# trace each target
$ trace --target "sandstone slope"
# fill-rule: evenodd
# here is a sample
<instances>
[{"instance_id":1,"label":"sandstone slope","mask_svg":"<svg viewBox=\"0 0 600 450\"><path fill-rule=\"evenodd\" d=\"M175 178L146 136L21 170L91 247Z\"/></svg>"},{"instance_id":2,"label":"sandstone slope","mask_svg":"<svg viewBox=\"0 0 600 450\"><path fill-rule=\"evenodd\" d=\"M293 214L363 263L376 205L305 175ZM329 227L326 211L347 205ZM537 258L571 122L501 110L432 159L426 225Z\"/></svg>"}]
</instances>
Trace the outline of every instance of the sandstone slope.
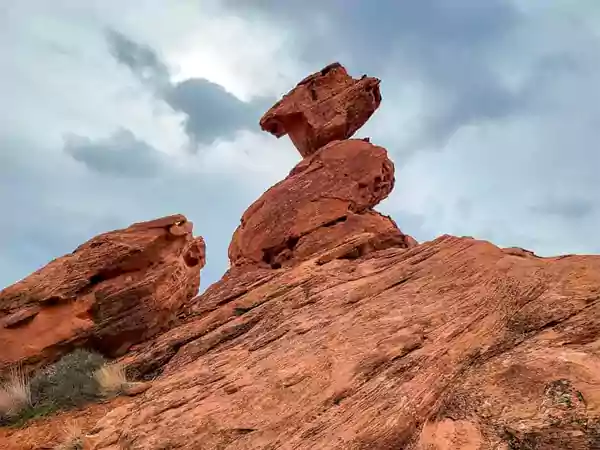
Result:
<instances>
[{"instance_id":1,"label":"sandstone slope","mask_svg":"<svg viewBox=\"0 0 600 450\"><path fill-rule=\"evenodd\" d=\"M136 347L122 359L142 377L155 378L152 388L134 401L109 413L90 434L87 445L96 450L106 450L118 445L133 449L179 448L184 449L591 449L600 447L600 257L539 258L524 249L501 249L485 241L447 236L420 245L398 229L395 223L372 209L394 188L394 167L385 150L365 140L346 140L380 104L379 84L354 82L336 63L307 78L265 115L260 125L278 136L288 133L304 158L288 175L247 209L228 249L232 266L225 276L189 305L184 324ZM376 101L356 101L372 94ZM317 113L328 103L328 114Z\"/></svg>"},{"instance_id":2,"label":"sandstone slope","mask_svg":"<svg viewBox=\"0 0 600 450\"><path fill-rule=\"evenodd\" d=\"M239 276L235 270L197 299L197 317L125 357L142 372L158 376L150 390L124 407L116 408L98 423L89 440L91 449L108 449L117 444L133 449L562 449L596 449L600 441L600 256L540 258L518 250L503 250L485 241L444 236L410 249L388 248L357 259L340 258L320 265L317 257L276 273L262 269Z\"/></svg>"}]
</instances>

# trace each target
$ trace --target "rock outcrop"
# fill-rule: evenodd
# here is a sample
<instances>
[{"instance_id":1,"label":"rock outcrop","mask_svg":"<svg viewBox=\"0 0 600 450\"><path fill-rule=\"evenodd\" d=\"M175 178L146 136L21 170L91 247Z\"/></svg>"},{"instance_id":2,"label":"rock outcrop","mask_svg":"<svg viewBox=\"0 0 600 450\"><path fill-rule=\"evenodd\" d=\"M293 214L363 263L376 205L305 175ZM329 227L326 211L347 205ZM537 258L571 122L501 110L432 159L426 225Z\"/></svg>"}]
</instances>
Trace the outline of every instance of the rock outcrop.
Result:
<instances>
[{"instance_id":1,"label":"rock outcrop","mask_svg":"<svg viewBox=\"0 0 600 450\"><path fill-rule=\"evenodd\" d=\"M521 248L501 249L486 241L445 236L420 244L397 228L393 220L372 210L394 186L394 167L383 148L350 137L375 110L381 99L376 82L371 101L361 86L336 64L304 80L263 118L261 125L278 136L289 133L304 158L283 181L272 187L246 211L229 247L231 266L223 278L192 301L178 303L179 322L168 330L133 346L118 360L140 379L153 379L148 390L117 405L86 432L86 450L232 449L507 450L600 449L600 256L565 256L545 259ZM203 246L198 246L194 260L203 265Z\"/></svg>"},{"instance_id":2,"label":"rock outcrop","mask_svg":"<svg viewBox=\"0 0 600 450\"><path fill-rule=\"evenodd\" d=\"M345 123L347 115L320 121L311 111L318 110L320 94L311 104L310 81L326 77L327 92L344 92L345 70L334 66L302 83L263 119L262 125L277 135L288 132L305 159L247 210L228 250L233 267L189 307L184 324L132 349L122 360L142 377L157 377L151 389L131 403L116 409L101 420L87 442L93 450L107 450L116 444L135 449L181 448L282 449L526 449L600 448L600 257L537 258L532 252L501 249L485 241L445 236L421 245L372 208L393 190L393 165L382 148L360 140L338 140L349 136L328 134L332 123ZM361 106L342 102L342 112ZM375 102L356 117L368 117ZM292 114L274 113L289 108Z\"/></svg>"},{"instance_id":3,"label":"rock outcrop","mask_svg":"<svg viewBox=\"0 0 600 450\"><path fill-rule=\"evenodd\" d=\"M270 109L260 120L261 128L278 137L288 135L302 156L309 156L328 143L337 140L349 139L371 116L380 105L381 99L379 88L380 80L365 75L359 81L349 76L345 68L338 63L332 63L318 72L307 77Z\"/></svg>"},{"instance_id":4,"label":"rock outcrop","mask_svg":"<svg viewBox=\"0 0 600 450\"><path fill-rule=\"evenodd\" d=\"M320 265L315 257L287 270L258 269L253 272L234 270L197 299L195 316L186 323L133 350L122 360L157 378L147 392L106 415L89 436L90 449L107 450L118 444L134 450L166 448L197 449L393 449L422 450L597 449L600 442L600 256L577 256L546 258L513 255L485 241L444 236L410 249L388 248L355 260L335 259Z\"/></svg>"},{"instance_id":5,"label":"rock outcrop","mask_svg":"<svg viewBox=\"0 0 600 450\"><path fill-rule=\"evenodd\" d=\"M300 162L283 181L275 185L259 198L243 215L240 227L235 232L228 251L231 264L235 266L251 264L274 268L278 268L295 264L316 254L339 246L347 239L361 237L366 248L383 248L390 246L408 247L406 239L391 218L383 216L371 209L391 193L394 183L394 167L385 150L362 140L333 141Z\"/></svg>"},{"instance_id":6,"label":"rock outcrop","mask_svg":"<svg viewBox=\"0 0 600 450\"><path fill-rule=\"evenodd\" d=\"M279 137L287 133L304 158L285 179L265 192L244 214L229 246L229 256L232 266L260 265L276 269L290 266L314 256L352 242L347 253L349 257L363 256L370 251L394 246L405 248L415 244L414 240L400 231L392 219L374 211L373 207L388 196L394 185L394 166L385 149L371 144L368 139L349 139L366 121L380 105L379 80L367 76L355 81L338 62L308 77L300 83L268 112L261 118L261 127Z\"/></svg>"},{"instance_id":7,"label":"rock outcrop","mask_svg":"<svg viewBox=\"0 0 600 450\"><path fill-rule=\"evenodd\" d=\"M127 228L102 234L81 245L72 253L59 258L17 283L0 292L0 369L19 363L28 366L34 366L54 360L74 348L83 346L95 349L108 356L123 355L131 345L146 340L171 325L175 316L198 291L200 279L200 269L205 265L205 245L203 239L192 237L192 225L182 214L148 222L136 223Z\"/></svg>"}]
</instances>

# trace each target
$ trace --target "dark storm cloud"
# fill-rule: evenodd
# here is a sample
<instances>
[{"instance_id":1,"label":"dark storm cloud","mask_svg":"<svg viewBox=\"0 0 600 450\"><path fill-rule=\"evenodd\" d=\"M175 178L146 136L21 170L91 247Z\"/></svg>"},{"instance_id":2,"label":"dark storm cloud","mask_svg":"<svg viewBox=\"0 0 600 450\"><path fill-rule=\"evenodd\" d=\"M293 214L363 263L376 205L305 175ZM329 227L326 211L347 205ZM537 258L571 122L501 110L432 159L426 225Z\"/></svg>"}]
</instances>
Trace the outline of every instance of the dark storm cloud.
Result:
<instances>
[{"instance_id":1,"label":"dark storm cloud","mask_svg":"<svg viewBox=\"0 0 600 450\"><path fill-rule=\"evenodd\" d=\"M561 199L549 199L531 208L531 211L538 214L550 216L555 216L567 220L580 220L588 217L593 214L595 210L595 206L591 201L579 198Z\"/></svg>"},{"instance_id":2,"label":"dark storm cloud","mask_svg":"<svg viewBox=\"0 0 600 450\"><path fill-rule=\"evenodd\" d=\"M111 55L120 63L126 66L139 78L157 88L160 88L169 84L169 72L167 67L159 58L155 51L147 46L141 45L131 40L121 33L114 30L107 30L106 37Z\"/></svg>"},{"instance_id":3,"label":"dark storm cloud","mask_svg":"<svg viewBox=\"0 0 600 450\"><path fill-rule=\"evenodd\" d=\"M178 83L165 91L164 98L173 108L186 114L185 127L186 133L198 143L209 143L218 138L229 138L235 132L241 129L251 129L258 128L260 113L265 110L241 101L227 92L221 86L202 79L194 78Z\"/></svg>"},{"instance_id":4,"label":"dark storm cloud","mask_svg":"<svg viewBox=\"0 0 600 450\"><path fill-rule=\"evenodd\" d=\"M158 97L165 101L175 110L185 114L184 129L194 143L209 144L219 138L231 138L235 132L244 129L256 129L261 115L273 101L260 99L247 104L229 93L221 86L204 79L194 78L173 84L170 80L169 70L152 48L135 42L119 32L110 29L107 33L107 40L111 54L120 63L126 66L143 82L152 87Z\"/></svg>"},{"instance_id":5,"label":"dark storm cloud","mask_svg":"<svg viewBox=\"0 0 600 450\"><path fill-rule=\"evenodd\" d=\"M96 140L72 134L65 136L64 150L76 160L86 165L89 169L106 174L129 177L150 177L159 172L162 164L159 152L145 142L137 139L130 130L120 129L108 137Z\"/></svg>"},{"instance_id":6,"label":"dark storm cloud","mask_svg":"<svg viewBox=\"0 0 600 450\"><path fill-rule=\"evenodd\" d=\"M423 0L416 2L400 2L393 0L370 2L355 0L338 0L326 3L315 0L297 3L264 0L250 3L229 1L228 6L233 9L242 9L247 14L265 15L301 30L311 30L321 14L328 18L328 27L321 33L299 32L308 51L302 54L315 69L339 57L352 73L367 73L377 76L385 76L382 87L384 99L386 84L403 83L407 75L427 84L431 93L440 98L439 104L431 105L422 128L421 144L441 145L460 126L482 119L499 118L510 114L522 106L519 95L509 92L490 70L486 59L490 46L520 21L519 16L506 1L492 0L481 2L470 0ZM399 106L383 102L379 115Z\"/></svg>"}]
</instances>

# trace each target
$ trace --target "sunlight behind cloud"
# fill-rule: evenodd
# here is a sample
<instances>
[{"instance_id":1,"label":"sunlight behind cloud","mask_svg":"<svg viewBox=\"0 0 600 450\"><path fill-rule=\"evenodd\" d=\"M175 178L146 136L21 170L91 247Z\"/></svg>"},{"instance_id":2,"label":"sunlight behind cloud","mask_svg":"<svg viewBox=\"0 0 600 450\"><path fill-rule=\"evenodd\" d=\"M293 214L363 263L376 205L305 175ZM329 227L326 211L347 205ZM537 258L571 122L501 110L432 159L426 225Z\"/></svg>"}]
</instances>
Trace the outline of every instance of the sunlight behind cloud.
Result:
<instances>
[{"instance_id":1,"label":"sunlight behind cloud","mask_svg":"<svg viewBox=\"0 0 600 450\"><path fill-rule=\"evenodd\" d=\"M282 179L299 159L288 138L277 139L259 130L259 117L283 94L307 75L338 59L354 77L365 73L382 79L382 106L357 136L370 136L374 144L386 147L396 166L396 188L379 209L392 215L402 230L424 241L443 233L474 235L504 245L520 245L542 253L600 251L600 241L595 230L599 217L596 139L600 100L596 86L600 71L600 5L595 1L487 0L485 4L464 0L406 2L381 0L375 9L369 2L297 2L206 0L165 3L160 0L117 1L25 0L9 2L0 15L0 50L3 54L0 90L4 120L0 125L0 199L6 212L0 222L2 256L0 284L6 284L73 248L94 234L166 214L183 213L196 223L196 232L206 238L210 260L203 272L203 287L220 277L227 264L227 244L245 209L273 184ZM35 221L16 223L14 217L35 217Z\"/></svg>"},{"instance_id":2,"label":"sunlight behind cloud","mask_svg":"<svg viewBox=\"0 0 600 450\"><path fill-rule=\"evenodd\" d=\"M177 82L191 78L204 78L220 85L241 100L248 101L255 96L277 96L294 84L302 72L302 66L293 57L293 37L287 32L275 25L261 22L249 22L239 17L227 15L211 18L185 37L173 51L167 55L168 64L175 68L174 81Z\"/></svg>"}]
</instances>

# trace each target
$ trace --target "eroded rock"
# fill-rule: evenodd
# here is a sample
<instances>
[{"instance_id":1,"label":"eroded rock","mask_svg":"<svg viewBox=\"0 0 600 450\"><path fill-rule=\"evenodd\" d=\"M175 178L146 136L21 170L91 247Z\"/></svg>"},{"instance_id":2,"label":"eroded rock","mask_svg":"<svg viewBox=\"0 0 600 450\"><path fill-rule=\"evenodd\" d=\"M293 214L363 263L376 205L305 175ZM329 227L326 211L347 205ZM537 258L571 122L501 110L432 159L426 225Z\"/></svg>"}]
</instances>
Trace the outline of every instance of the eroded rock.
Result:
<instances>
[{"instance_id":1,"label":"eroded rock","mask_svg":"<svg viewBox=\"0 0 600 450\"><path fill-rule=\"evenodd\" d=\"M171 448L290 449L432 449L483 450L516 448L597 449L600 439L600 257L528 258L512 255L486 241L445 236L409 249L387 248L356 259L339 258L320 264L315 257L286 270L232 271L197 300L198 311L185 323L128 354L132 366L162 354L161 366L149 390L101 418L90 438L90 449L105 450L117 445L134 450Z\"/></svg>"},{"instance_id":2,"label":"eroded rock","mask_svg":"<svg viewBox=\"0 0 600 450\"><path fill-rule=\"evenodd\" d=\"M391 219L373 211L373 207L389 195L394 185L394 165L388 157L385 149L361 140L334 141L300 162L290 173L288 177L268 190L244 213L240 225L234 234L229 249L229 256L232 266L261 265L265 267L278 268L295 264L316 254L339 246L346 240L358 234L369 233L375 241L379 240L380 245L409 247L407 239Z\"/></svg>"},{"instance_id":3,"label":"eroded rock","mask_svg":"<svg viewBox=\"0 0 600 450\"><path fill-rule=\"evenodd\" d=\"M278 137L288 135L302 156L306 158L331 141L349 139L371 116L380 105L381 99L379 88L380 80L365 76L359 79L353 79L339 63L329 65L320 71L307 77L270 109L260 120L261 128Z\"/></svg>"},{"instance_id":4,"label":"eroded rock","mask_svg":"<svg viewBox=\"0 0 600 450\"><path fill-rule=\"evenodd\" d=\"M54 360L75 347L85 346L98 350L108 356L123 355L131 345L149 338L169 326L180 309L198 293L201 269L205 263L205 245L203 239L192 236L192 225L182 214L134 224L127 228L99 235L80 246L72 253L56 259L26 278L0 292L0 369L19 363L33 366Z\"/></svg>"}]
</instances>

